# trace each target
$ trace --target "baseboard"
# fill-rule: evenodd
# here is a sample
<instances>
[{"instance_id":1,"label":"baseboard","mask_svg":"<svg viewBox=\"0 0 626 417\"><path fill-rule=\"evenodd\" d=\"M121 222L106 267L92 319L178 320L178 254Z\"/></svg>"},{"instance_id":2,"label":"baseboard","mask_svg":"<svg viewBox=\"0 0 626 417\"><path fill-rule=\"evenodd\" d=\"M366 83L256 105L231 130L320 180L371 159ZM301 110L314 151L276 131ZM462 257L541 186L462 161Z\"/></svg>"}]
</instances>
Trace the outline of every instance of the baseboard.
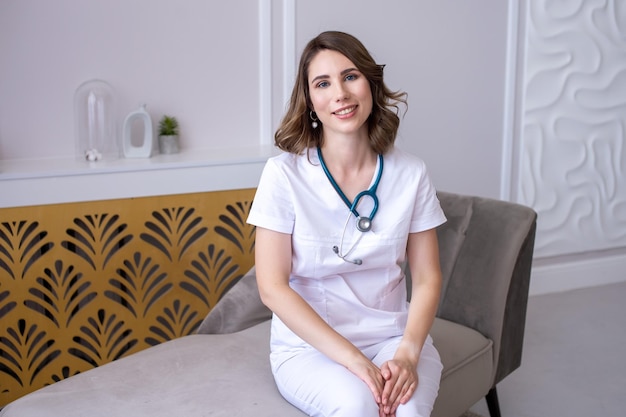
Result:
<instances>
[{"instance_id":1,"label":"baseboard","mask_svg":"<svg viewBox=\"0 0 626 417\"><path fill-rule=\"evenodd\" d=\"M590 259L569 261L551 264L533 266L529 291L530 295L536 295L559 292L621 282L626 282L626 254L612 255Z\"/></svg>"}]
</instances>

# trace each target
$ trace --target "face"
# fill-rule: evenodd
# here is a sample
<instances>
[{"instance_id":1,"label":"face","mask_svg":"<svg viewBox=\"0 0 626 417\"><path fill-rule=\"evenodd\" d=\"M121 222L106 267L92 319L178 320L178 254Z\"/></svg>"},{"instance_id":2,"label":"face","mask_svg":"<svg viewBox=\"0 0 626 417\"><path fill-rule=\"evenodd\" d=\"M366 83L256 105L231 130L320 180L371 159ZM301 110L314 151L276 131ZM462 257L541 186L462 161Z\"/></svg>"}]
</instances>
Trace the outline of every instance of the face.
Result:
<instances>
[{"instance_id":1,"label":"face","mask_svg":"<svg viewBox=\"0 0 626 417\"><path fill-rule=\"evenodd\" d=\"M366 122L372 110L372 96L369 83L366 78L349 59L339 52L330 50L320 50L309 64L308 79L309 93L313 108L324 128L325 135L336 133L341 134L367 134L367 126Z\"/></svg>"}]
</instances>

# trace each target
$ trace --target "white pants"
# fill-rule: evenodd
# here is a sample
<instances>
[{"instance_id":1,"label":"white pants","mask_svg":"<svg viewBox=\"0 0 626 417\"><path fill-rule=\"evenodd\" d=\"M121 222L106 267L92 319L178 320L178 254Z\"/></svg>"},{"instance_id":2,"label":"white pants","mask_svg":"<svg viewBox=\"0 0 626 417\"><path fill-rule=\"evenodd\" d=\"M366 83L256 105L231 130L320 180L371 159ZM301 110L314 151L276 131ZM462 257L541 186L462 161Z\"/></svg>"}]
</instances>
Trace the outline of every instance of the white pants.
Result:
<instances>
[{"instance_id":1,"label":"white pants","mask_svg":"<svg viewBox=\"0 0 626 417\"><path fill-rule=\"evenodd\" d=\"M310 416L321 417L379 417L379 408L368 386L359 378L343 366L336 363L313 348L301 352L280 365L274 374L278 389L286 400ZM429 417L431 413L438 392L442 366L439 355L429 336L422 350L417 370L418 376L418 387L409 402L398 407L395 417ZM402 337L396 337L365 349L362 352L378 366L392 358Z\"/></svg>"}]
</instances>

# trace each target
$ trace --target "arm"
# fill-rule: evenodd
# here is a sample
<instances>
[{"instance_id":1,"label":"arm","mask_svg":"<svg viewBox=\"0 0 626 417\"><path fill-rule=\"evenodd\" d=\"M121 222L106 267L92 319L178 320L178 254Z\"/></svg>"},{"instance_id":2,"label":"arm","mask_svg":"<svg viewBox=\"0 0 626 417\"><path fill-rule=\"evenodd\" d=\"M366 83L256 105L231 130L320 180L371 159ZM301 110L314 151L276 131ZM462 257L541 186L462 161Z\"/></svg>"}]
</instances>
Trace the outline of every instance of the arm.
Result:
<instances>
[{"instance_id":1,"label":"arm","mask_svg":"<svg viewBox=\"0 0 626 417\"><path fill-rule=\"evenodd\" d=\"M407 246L407 253L412 281L412 288L407 325L401 342L394 356L393 360L383 364L382 369L386 382L383 394L383 404L387 413L393 413L399 404L404 404L411 398L418 384L416 369L423 345L432 326L437 309L441 290L441 275L437 237L435 228L426 231L409 234Z\"/></svg>"},{"instance_id":2,"label":"arm","mask_svg":"<svg viewBox=\"0 0 626 417\"><path fill-rule=\"evenodd\" d=\"M291 235L256 227L255 259L257 280L261 298L264 304L271 310L296 334L312 346L331 359L344 366L364 381L369 387L373 394L376 401L380 403L384 382L380 370L351 343L328 325L303 298L289 286L289 280L292 258Z\"/></svg>"}]
</instances>

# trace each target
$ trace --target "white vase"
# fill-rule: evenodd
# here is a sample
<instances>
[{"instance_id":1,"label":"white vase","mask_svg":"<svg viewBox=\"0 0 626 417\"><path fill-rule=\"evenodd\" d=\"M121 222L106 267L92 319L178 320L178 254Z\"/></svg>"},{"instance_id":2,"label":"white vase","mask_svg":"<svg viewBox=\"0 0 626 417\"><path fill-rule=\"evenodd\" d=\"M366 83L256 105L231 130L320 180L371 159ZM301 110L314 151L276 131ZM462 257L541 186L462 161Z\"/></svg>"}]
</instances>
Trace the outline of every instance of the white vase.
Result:
<instances>
[{"instance_id":1,"label":"white vase","mask_svg":"<svg viewBox=\"0 0 626 417\"><path fill-rule=\"evenodd\" d=\"M173 154L179 152L179 137L176 135L169 135L165 136L159 136L159 149L161 154Z\"/></svg>"},{"instance_id":2,"label":"white vase","mask_svg":"<svg viewBox=\"0 0 626 417\"><path fill-rule=\"evenodd\" d=\"M130 113L125 119L123 126L123 137L122 141L124 157L128 158L149 158L151 155L153 147L153 136L152 121L150 116L146 109L146 105L142 104L137 110ZM133 126L136 122L140 122L143 130L143 136L139 145L134 145L133 134Z\"/></svg>"}]
</instances>

